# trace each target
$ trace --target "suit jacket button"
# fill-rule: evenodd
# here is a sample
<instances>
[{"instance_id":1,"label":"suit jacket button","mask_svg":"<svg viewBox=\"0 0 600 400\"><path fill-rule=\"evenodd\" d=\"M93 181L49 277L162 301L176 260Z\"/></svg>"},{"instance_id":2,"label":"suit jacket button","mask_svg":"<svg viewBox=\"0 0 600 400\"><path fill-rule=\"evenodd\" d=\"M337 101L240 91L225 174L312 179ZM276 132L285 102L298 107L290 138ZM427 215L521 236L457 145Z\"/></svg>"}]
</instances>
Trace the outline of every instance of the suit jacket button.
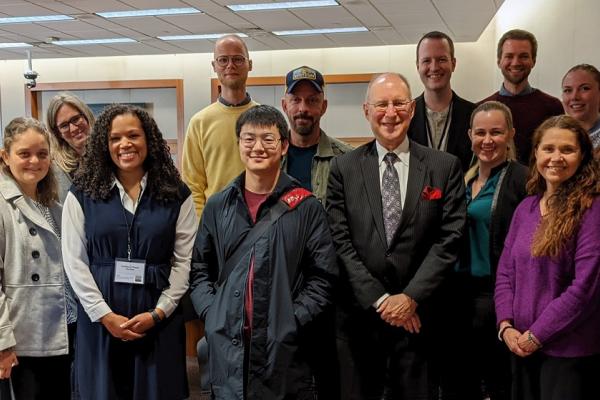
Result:
<instances>
[{"instance_id":1,"label":"suit jacket button","mask_svg":"<svg viewBox=\"0 0 600 400\"><path fill-rule=\"evenodd\" d=\"M391 252L387 251L386 251L385 255L386 257L390 257L391 256Z\"/></svg>"},{"instance_id":2,"label":"suit jacket button","mask_svg":"<svg viewBox=\"0 0 600 400\"><path fill-rule=\"evenodd\" d=\"M41 256L40 255L39 251L35 250L33 252L32 250L32 254L31 252L33 258L36 259L37 259Z\"/></svg>"},{"instance_id":3,"label":"suit jacket button","mask_svg":"<svg viewBox=\"0 0 600 400\"><path fill-rule=\"evenodd\" d=\"M234 340L233 338L231 342L232 344L232 345L236 346L240 343L239 342L238 340L234 338Z\"/></svg>"},{"instance_id":4,"label":"suit jacket button","mask_svg":"<svg viewBox=\"0 0 600 400\"><path fill-rule=\"evenodd\" d=\"M30 235L35 236L37 234L37 230L36 229L32 227L32 228L29 229L29 231Z\"/></svg>"},{"instance_id":5,"label":"suit jacket button","mask_svg":"<svg viewBox=\"0 0 600 400\"><path fill-rule=\"evenodd\" d=\"M38 274L37 273L33 273L31 277L32 281L36 282L39 281L39 277L40 278Z\"/></svg>"},{"instance_id":6,"label":"suit jacket button","mask_svg":"<svg viewBox=\"0 0 600 400\"><path fill-rule=\"evenodd\" d=\"M241 296L240 295L240 291L239 290L235 290L234 292L234 296L237 297Z\"/></svg>"}]
</instances>

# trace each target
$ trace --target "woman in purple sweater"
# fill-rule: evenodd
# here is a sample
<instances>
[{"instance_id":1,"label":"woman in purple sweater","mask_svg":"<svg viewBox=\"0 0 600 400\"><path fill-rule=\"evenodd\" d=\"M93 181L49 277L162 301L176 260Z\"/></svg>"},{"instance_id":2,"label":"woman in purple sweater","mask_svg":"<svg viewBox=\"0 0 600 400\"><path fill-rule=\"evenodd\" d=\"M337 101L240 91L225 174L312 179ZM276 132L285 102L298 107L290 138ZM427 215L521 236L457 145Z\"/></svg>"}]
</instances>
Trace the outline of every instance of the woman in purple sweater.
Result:
<instances>
[{"instance_id":1,"label":"woman in purple sweater","mask_svg":"<svg viewBox=\"0 0 600 400\"><path fill-rule=\"evenodd\" d=\"M527 186L529 195L515 211L498 268L495 292L495 305L500 337L513 354L513 400L575 400L600 399L600 386L596 382L600 376L600 197L600 174L598 164L592 157L593 149L588 133L570 116L557 116L546 120L534 133L531 163L531 176Z\"/></svg>"}]
</instances>

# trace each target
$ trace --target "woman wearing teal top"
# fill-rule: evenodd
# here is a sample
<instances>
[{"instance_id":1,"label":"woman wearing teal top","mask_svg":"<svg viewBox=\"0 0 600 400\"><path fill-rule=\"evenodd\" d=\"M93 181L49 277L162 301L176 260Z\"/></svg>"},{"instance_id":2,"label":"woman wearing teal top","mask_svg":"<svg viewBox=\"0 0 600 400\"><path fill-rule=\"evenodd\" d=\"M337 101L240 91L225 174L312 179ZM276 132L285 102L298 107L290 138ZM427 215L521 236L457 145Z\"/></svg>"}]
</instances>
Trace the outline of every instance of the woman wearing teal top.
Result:
<instances>
[{"instance_id":1,"label":"woman wearing teal top","mask_svg":"<svg viewBox=\"0 0 600 400\"><path fill-rule=\"evenodd\" d=\"M469 133L473 152L477 159L475 164L465 175L467 203L467 230L460 265L462 275L464 302L459 312L466 317L467 330L461 351L466 351L458 361L465 364L461 370L462 379L460 399L480 400L490 396L490 400L510 399L510 368L508 351L496 337L496 325L493 300L494 284L497 265L515 208L526 195L527 168L515 161L514 131L510 109L498 102L492 101L479 105L472 113Z\"/></svg>"}]
</instances>

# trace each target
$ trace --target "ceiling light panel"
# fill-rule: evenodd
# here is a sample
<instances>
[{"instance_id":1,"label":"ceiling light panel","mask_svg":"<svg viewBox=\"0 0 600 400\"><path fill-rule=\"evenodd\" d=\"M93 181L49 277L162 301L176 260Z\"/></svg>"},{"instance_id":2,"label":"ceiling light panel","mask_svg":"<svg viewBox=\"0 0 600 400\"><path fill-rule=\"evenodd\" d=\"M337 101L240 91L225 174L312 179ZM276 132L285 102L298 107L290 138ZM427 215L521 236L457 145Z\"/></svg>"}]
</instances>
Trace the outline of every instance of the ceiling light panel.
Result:
<instances>
[{"instance_id":1,"label":"ceiling light panel","mask_svg":"<svg viewBox=\"0 0 600 400\"><path fill-rule=\"evenodd\" d=\"M12 43L0 43L0 48L20 48L31 47L33 46L27 43L18 42L14 42Z\"/></svg>"},{"instance_id":2,"label":"ceiling light panel","mask_svg":"<svg viewBox=\"0 0 600 400\"><path fill-rule=\"evenodd\" d=\"M196 14L200 14L203 12L194 8L167 8L163 9L151 9L143 10L127 11L105 12L99 12L94 14L106 18L116 18L137 17L160 16L175 15Z\"/></svg>"},{"instance_id":3,"label":"ceiling light panel","mask_svg":"<svg viewBox=\"0 0 600 400\"><path fill-rule=\"evenodd\" d=\"M329 34L340 33L366 32L369 30L365 27L349 27L345 28L328 28L316 29L296 30L276 31L271 32L278 36L303 35Z\"/></svg>"},{"instance_id":4,"label":"ceiling light panel","mask_svg":"<svg viewBox=\"0 0 600 400\"><path fill-rule=\"evenodd\" d=\"M0 18L0 24L12 24L23 23L40 22L63 21L68 20L72 20L75 18L65 15L56 14L58 15L33 16L23 17L4 17Z\"/></svg>"},{"instance_id":5,"label":"ceiling light panel","mask_svg":"<svg viewBox=\"0 0 600 400\"><path fill-rule=\"evenodd\" d=\"M228 8L236 12L265 10L284 9L302 8L319 7L339 6L338 2L334 0L313 0L309 1L279 2L265 3L247 4L227 5Z\"/></svg>"},{"instance_id":6,"label":"ceiling light panel","mask_svg":"<svg viewBox=\"0 0 600 400\"><path fill-rule=\"evenodd\" d=\"M187 35L161 36L156 37L159 39L166 41L189 40L217 39L226 35L231 35L232 33L219 33L215 34L209 34ZM237 36L246 38L248 35L241 33L233 33L233 35L237 35Z\"/></svg>"},{"instance_id":7,"label":"ceiling light panel","mask_svg":"<svg viewBox=\"0 0 600 400\"><path fill-rule=\"evenodd\" d=\"M102 44L130 43L136 43L136 40L129 38L111 38L109 39L101 39L79 40L61 40L52 42L53 44L63 46L87 45Z\"/></svg>"}]
</instances>

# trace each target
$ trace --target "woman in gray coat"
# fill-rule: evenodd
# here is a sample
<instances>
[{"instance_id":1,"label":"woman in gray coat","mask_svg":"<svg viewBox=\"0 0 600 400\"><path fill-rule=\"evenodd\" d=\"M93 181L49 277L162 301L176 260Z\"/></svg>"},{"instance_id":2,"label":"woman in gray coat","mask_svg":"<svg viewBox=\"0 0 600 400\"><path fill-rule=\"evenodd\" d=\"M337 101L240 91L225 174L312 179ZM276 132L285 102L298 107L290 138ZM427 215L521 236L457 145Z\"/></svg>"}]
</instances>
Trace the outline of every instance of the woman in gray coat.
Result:
<instances>
[{"instance_id":1,"label":"woman in gray coat","mask_svg":"<svg viewBox=\"0 0 600 400\"><path fill-rule=\"evenodd\" d=\"M43 398L70 399L70 380L69 335L67 327L67 319L75 304L67 283L63 268L60 247L60 222L61 208L57 200L57 184L51 169L49 134L39 122L30 118L15 118L5 128L0 178L0 381L6 388L7 378L11 379L16 399L39 399Z\"/></svg>"}]
</instances>

